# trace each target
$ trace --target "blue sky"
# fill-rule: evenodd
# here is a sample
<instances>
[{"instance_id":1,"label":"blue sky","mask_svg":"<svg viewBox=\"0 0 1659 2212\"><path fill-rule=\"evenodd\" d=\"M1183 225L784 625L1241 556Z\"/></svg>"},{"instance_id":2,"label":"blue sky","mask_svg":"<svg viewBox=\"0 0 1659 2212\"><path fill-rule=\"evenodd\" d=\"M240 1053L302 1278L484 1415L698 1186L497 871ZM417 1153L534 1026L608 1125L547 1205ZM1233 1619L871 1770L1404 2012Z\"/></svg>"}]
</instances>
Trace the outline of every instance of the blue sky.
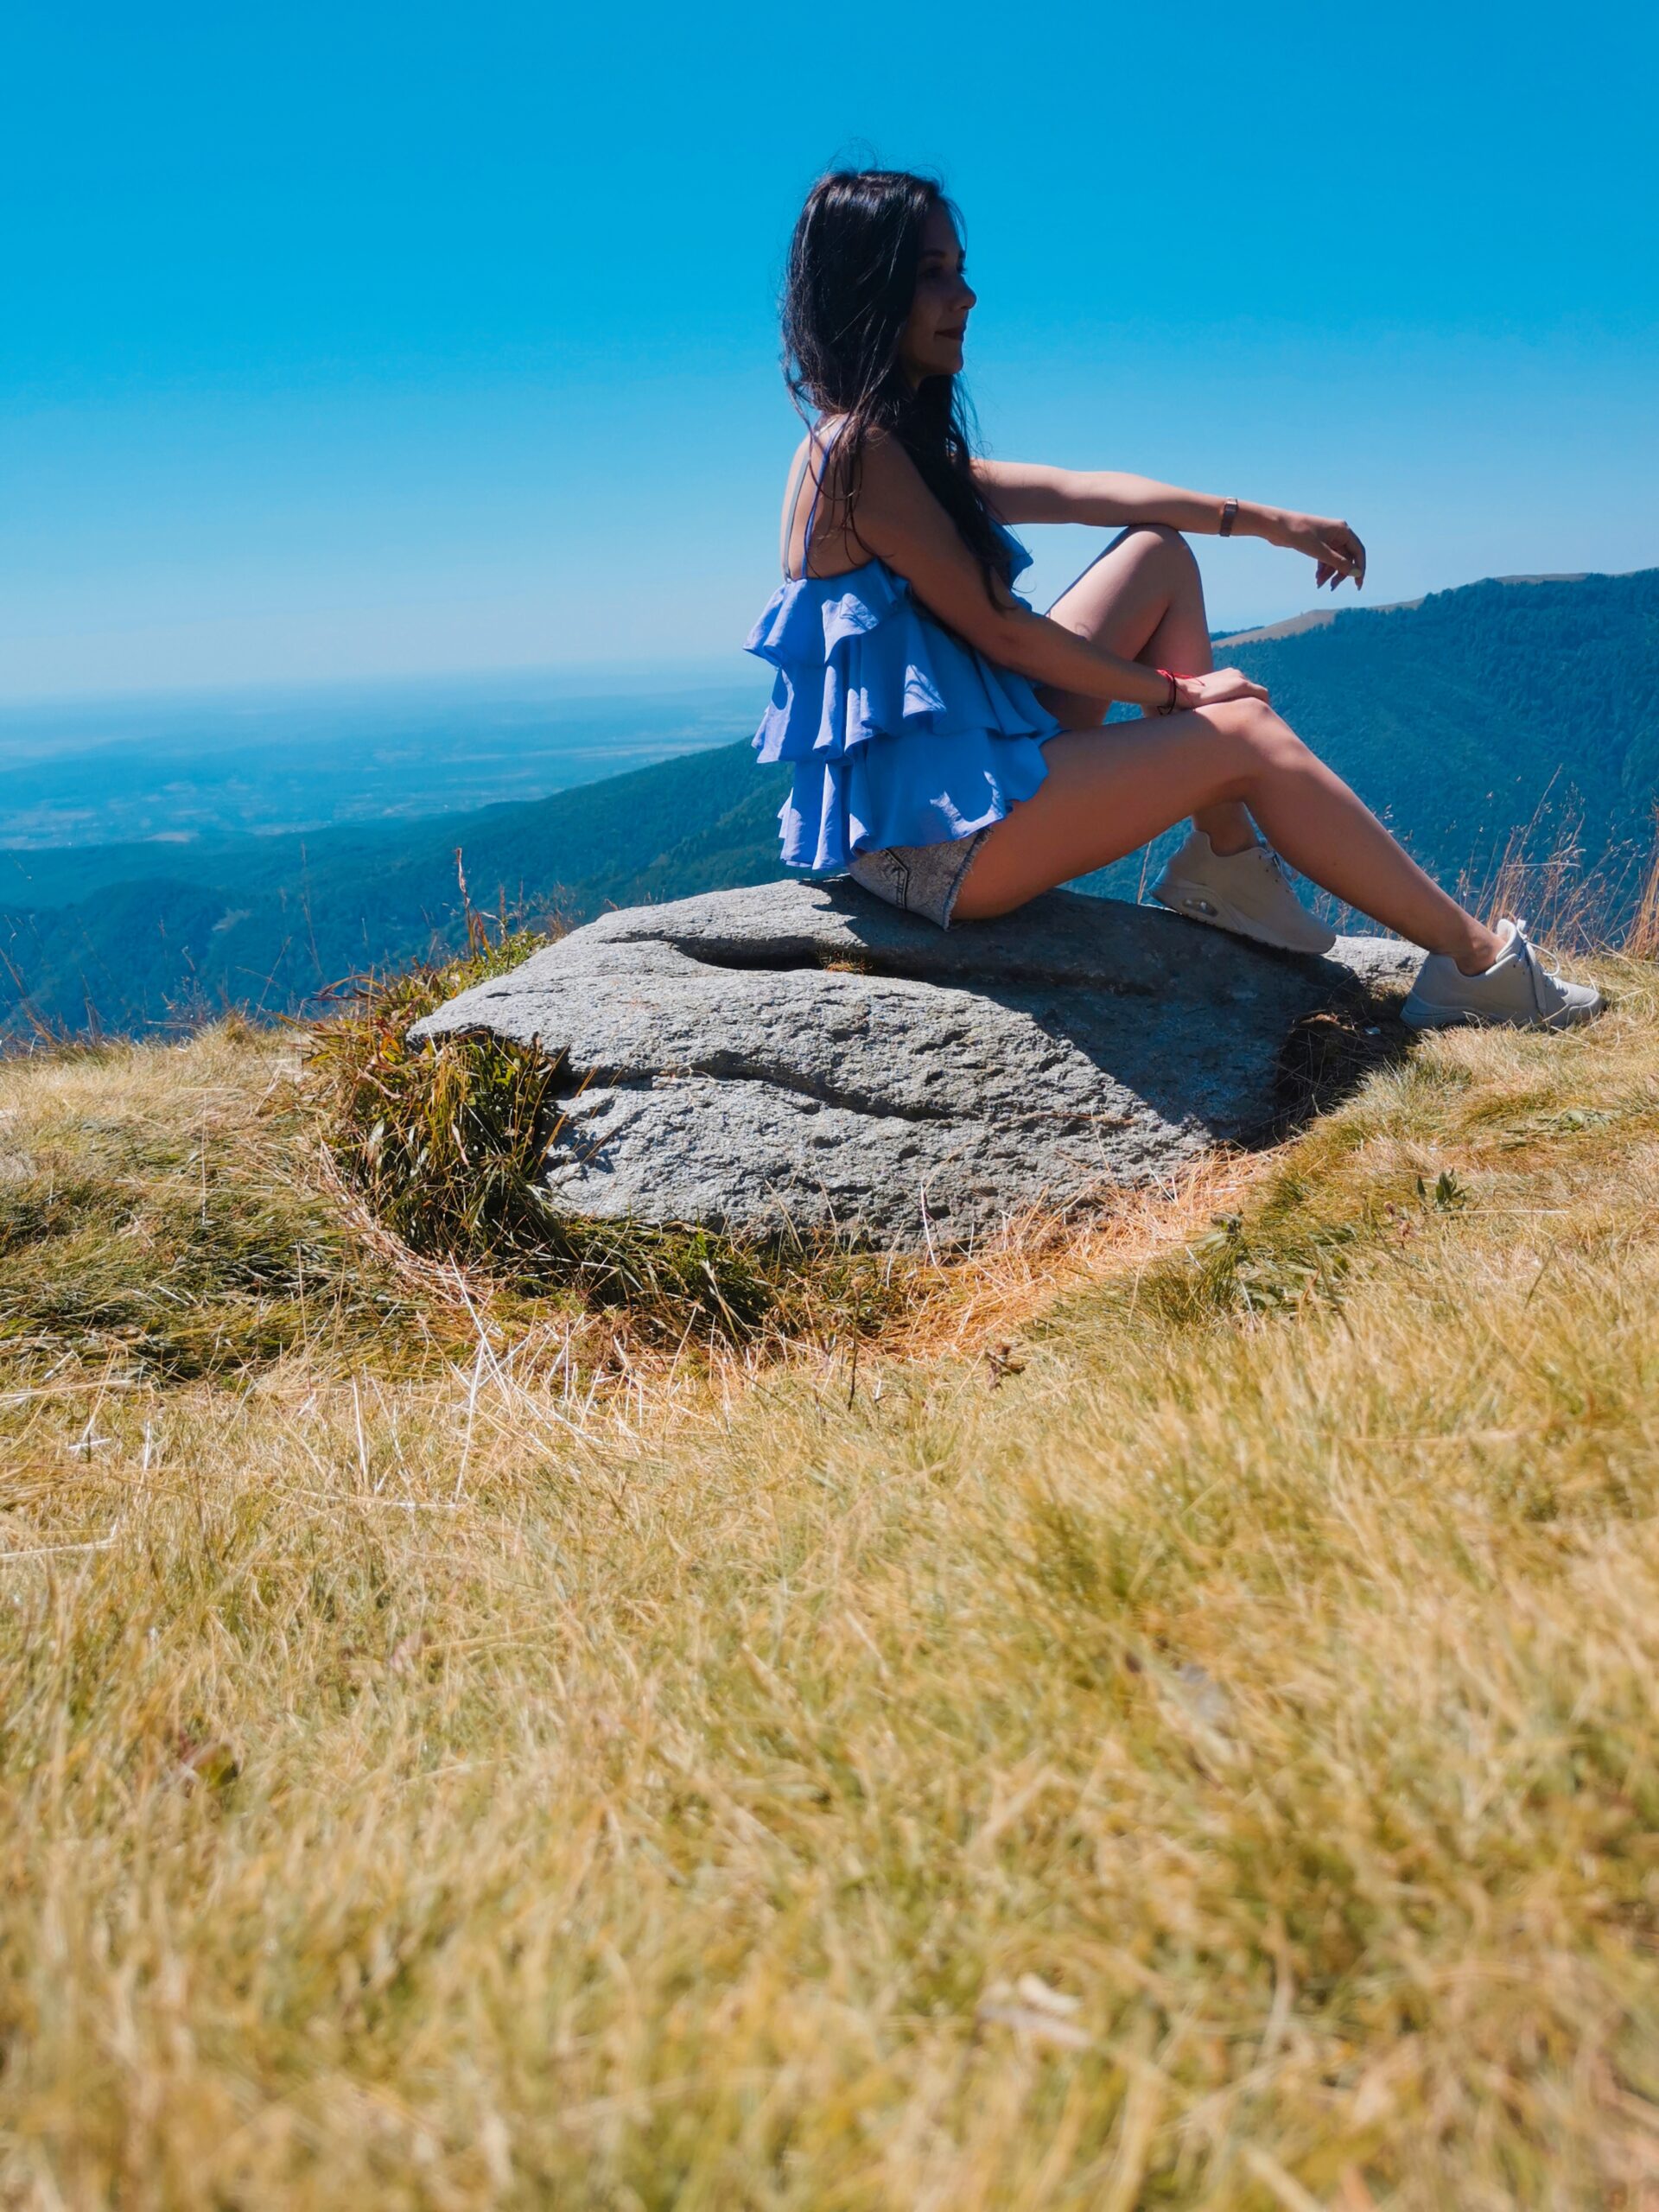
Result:
<instances>
[{"instance_id":1,"label":"blue sky","mask_svg":"<svg viewBox=\"0 0 1659 2212\"><path fill-rule=\"evenodd\" d=\"M1659 563L1659 267L1652 127L1659 16L1650 8L1193 6L922 10L429 5L52 7L13 3L1 71L0 699L365 674L728 656L773 582L779 480L795 432L776 368L773 297L791 219L810 178L839 155L938 166L965 211L978 308L969 340L969 379L989 445L1002 454L1138 469L1195 486L1345 514L1369 540L1375 602L1496 574ZM1231 627L1311 605L1311 569L1260 545L1205 546L1213 620ZM1038 588L1059 587L1092 550L1078 532L1035 532Z\"/></svg>"}]
</instances>

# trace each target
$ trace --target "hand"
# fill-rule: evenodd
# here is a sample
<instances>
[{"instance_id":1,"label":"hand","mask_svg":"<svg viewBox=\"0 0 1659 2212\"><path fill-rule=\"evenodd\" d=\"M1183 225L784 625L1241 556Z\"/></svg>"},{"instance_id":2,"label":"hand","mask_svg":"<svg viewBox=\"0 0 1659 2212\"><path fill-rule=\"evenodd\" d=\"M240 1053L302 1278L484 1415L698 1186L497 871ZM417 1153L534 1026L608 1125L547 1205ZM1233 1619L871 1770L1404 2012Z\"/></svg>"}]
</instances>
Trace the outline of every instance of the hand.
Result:
<instances>
[{"instance_id":1,"label":"hand","mask_svg":"<svg viewBox=\"0 0 1659 2212\"><path fill-rule=\"evenodd\" d=\"M1333 592L1343 580L1351 577L1358 589L1363 586L1366 555L1363 543L1344 521L1287 512L1283 518L1282 531L1275 535L1273 542L1305 554L1317 563L1316 589L1329 582Z\"/></svg>"},{"instance_id":2,"label":"hand","mask_svg":"<svg viewBox=\"0 0 1659 2212\"><path fill-rule=\"evenodd\" d=\"M1266 688L1236 668L1224 668L1204 674L1177 677L1176 709L1189 709L1246 698L1268 702L1269 695Z\"/></svg>"}]
</instances>

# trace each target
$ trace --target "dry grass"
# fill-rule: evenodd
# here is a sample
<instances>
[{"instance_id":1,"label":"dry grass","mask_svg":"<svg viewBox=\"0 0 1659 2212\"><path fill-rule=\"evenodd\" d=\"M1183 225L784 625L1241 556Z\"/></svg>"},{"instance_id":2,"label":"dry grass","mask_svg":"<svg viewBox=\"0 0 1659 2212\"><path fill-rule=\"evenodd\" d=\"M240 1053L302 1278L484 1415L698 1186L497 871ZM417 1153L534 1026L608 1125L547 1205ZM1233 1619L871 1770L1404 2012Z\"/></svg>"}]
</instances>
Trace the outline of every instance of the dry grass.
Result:
<instances>
[{"instance_id":1,"label":"dry grass","mask_svg":"<svg viewBox=\"0 0 1659 2212\"><path fill-rule=\"evenodd\" d=\"M1630 926L1624 939L1624 949L1632 957L1647 960L1659 959L1659 814L1656 814L1654 847L1642 883Z\"/></svg>"},{"instance_id":2,"label":"dry grass","mask_svg":"<svg viewBox=\"0 0 1659 2212\"><path fill-rule=\"evenodd\" d=\"M1281 1149L1073 1242L983 1255L849 1356L822 1340L781 1361L599 1358L590 1321L371 1249L308 1165L306 1117L270 1044L219 1032L178 1052L114 1050L0 1071L3 1496L0 2202L22 2206L1141 2207L1546 2207L1659 2202L1659 976L1632 960L1606 964L1615 1011L1585 1033L1434 1039Z\"/></svg>"}]
</instances>

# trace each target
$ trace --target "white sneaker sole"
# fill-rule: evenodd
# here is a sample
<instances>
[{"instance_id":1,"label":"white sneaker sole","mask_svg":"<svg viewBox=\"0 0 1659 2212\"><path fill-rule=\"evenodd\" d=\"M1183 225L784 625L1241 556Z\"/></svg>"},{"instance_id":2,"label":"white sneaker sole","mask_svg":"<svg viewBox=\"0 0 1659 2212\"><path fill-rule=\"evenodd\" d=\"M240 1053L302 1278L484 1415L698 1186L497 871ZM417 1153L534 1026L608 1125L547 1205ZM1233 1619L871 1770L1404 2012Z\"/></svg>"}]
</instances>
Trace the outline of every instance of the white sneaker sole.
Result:
<instances>
[{"instance_id":1,"label":"white sneaker sole","mask_svg":"<svg viewBox=\"0 0 1659 2212\"><path fill-rule=\"evenodd\" d=\"M1558 1030L1582 1025L1597 1017L1605 1008L1599 995L1590 1005L1568 1005L1553 1015L1529 1020L1516 1016L1486 1014L1472 1009L1456 1009L1415 1004L1408 995L1401 1010L1401 1021L1416 1032L1466 1027Z\"/></svg>"},{"instance_id":2,"label":"white sneaker sole","mask_svg":"<svg viewBox=\"0 0 1659 2212\"><path fill-rule=\"evenodd\" d=\"M1337 942L1336 934L1313 924L1320 942L1294 943L1225 900L1217 899L1211 887L1166 880L1154 887L1152 897L1173 913L1245 938L1269 948L1317 957L1331 950Z\"/></svg>"}]
</instances>

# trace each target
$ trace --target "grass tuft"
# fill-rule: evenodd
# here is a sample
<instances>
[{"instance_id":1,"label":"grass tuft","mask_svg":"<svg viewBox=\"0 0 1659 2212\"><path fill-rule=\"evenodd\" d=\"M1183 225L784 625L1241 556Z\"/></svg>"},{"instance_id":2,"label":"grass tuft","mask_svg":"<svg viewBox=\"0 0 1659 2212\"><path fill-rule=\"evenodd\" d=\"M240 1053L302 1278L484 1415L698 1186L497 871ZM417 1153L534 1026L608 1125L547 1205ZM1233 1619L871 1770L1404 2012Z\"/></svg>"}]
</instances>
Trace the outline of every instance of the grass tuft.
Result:
<instances>
[{"instance_id":1,"label":"grass tuft","mask_svg":"<svg viewBox=\"0 0 1659 2212\"><path fill-rule=\"evenodd\" d=\"M626 1313L629 1328L648 1344L681 1344L692 1338L736 1345L760 1338L834 1340L874 1332L899 1309L912 1268L819 1237L743 1243L702 1229L594 1221L561 1211L542 1181L543 1162L560 1128L567 1090L562 1063L482 1034L410 1044L409 1028L458 991L519 963L540 940L508 933L477 944L470 959L410 971L384 984L372 981L315 1038L311 1054L332 1157L342 1178L375 1217L415 1253L480 1264L520 1294Z\"/></svg>"}]
</instances>

